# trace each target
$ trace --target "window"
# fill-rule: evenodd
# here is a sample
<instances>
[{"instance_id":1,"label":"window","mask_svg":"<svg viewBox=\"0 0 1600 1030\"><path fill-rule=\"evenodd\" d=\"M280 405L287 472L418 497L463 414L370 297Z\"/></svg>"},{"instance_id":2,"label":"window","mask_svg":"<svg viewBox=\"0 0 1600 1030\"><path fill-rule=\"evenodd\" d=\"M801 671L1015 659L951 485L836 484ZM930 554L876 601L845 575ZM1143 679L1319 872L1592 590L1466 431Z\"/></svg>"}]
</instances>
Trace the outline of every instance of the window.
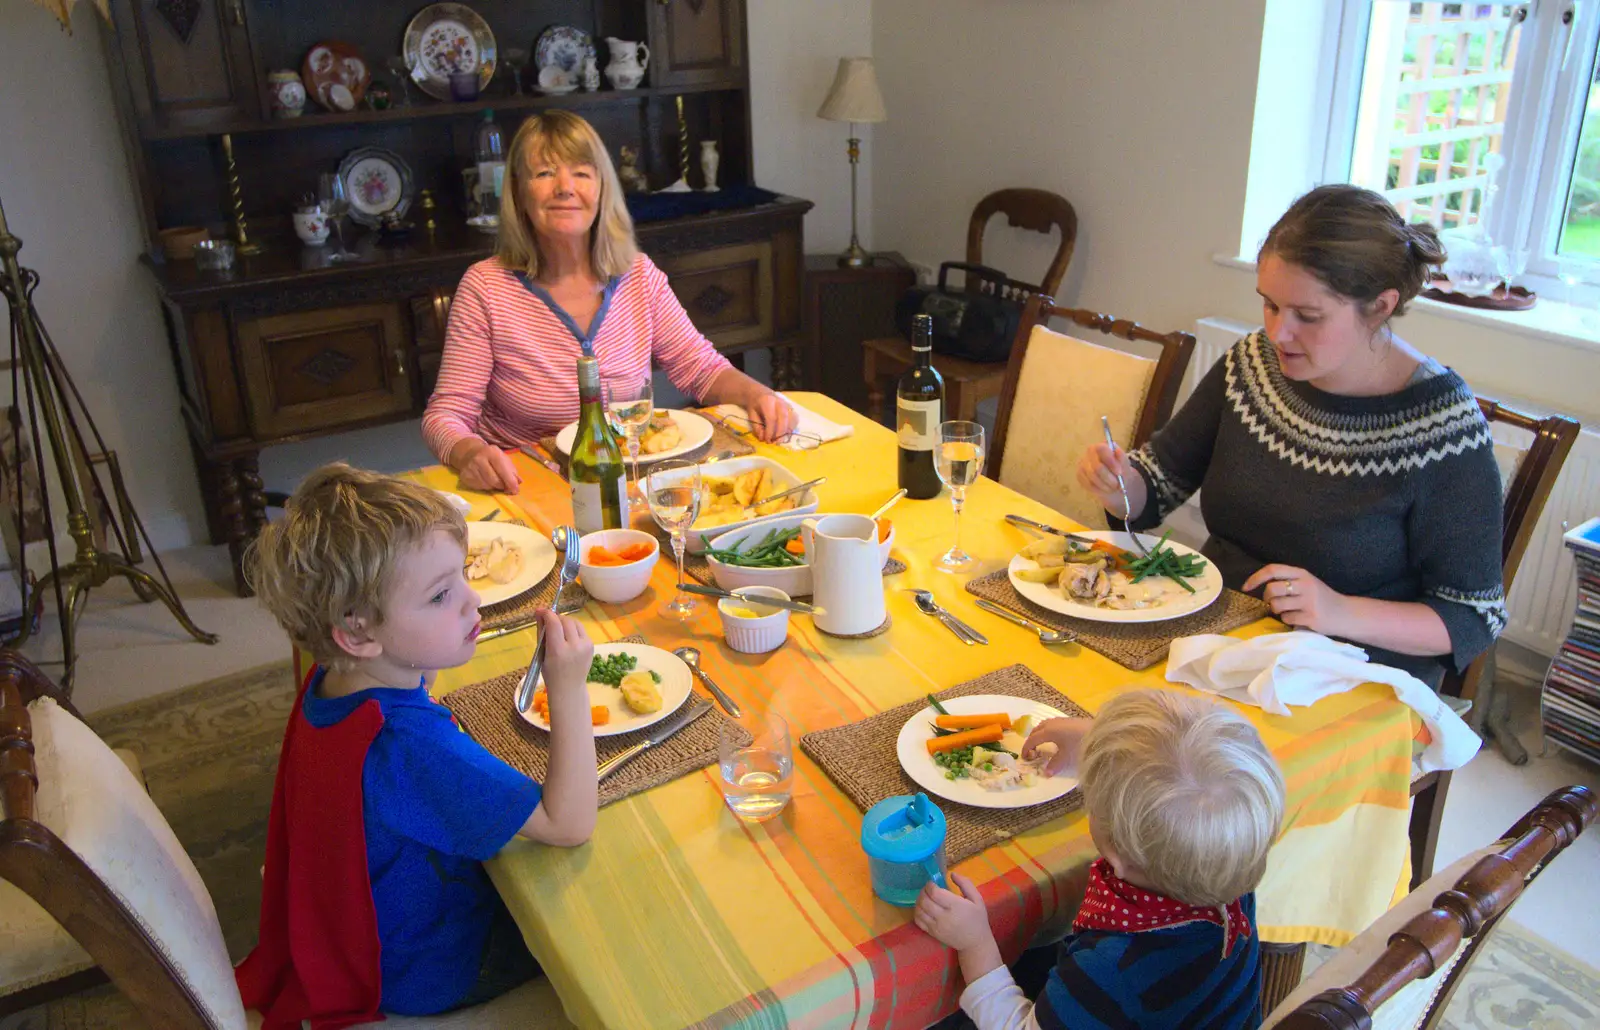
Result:
<instances>
[{"instance_id":1,"label":"window","mask_svg":"<svg viewBox=\"0 0 1600 1030\"><path fill-rule=\"evenodd\" d=\"M1513 255L1526 255L1528 273L1542 277L1570 276L1574 263L1600 262L1600 87L1596 86L1600 4L1568 0L1535 0L1525 3L1454 3L1393 0L1334 0L1339 44L1330 87L1330 125L1323 176L1326 181L1350 181L1385 193L1408 220L1431 223L1447 234L1476 226Z\"/></svg>"}]
</instances>

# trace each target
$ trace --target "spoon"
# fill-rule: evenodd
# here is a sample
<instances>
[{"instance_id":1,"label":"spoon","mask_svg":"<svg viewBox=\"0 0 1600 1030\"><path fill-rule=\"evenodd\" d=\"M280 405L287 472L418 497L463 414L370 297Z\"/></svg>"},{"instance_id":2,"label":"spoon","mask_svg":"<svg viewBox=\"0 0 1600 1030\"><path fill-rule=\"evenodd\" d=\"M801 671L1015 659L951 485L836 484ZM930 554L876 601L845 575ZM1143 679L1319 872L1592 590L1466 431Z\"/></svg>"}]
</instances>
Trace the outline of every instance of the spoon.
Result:
<instances>
[{"instance_id":1,"label":"spoon","mask_svg":"<svg viewBox=\"0 0 1600 1030\"><path fill-rule=\"evenodd\" d=\"M551 606L559 610L560 598L565 589L577 576L580 565L580 536L574 527L558 526L552 533L552 543L562 560L558 575L558 584ZM547 637L541 634L536 645L534 656L515 694L515 703L519 712L526 713L531 709L534 689L539 679L545 655Z\"/></svg>"},{"instance_id":2,"label":"spoon","mask_svg":"<svg viewBox=\"0 0 1600 1030\"><path fill-rule=\"evenodd\" d=\"M988 639L980 633L939 606L931 592L925 589L911 589L915 602L920 610L939 619L955 635L969 645L985 645L989 643Z\"/></svg>"},{"instance_id":3,"label":"spoon","mask_svg":"<svg viewBox=\"0 0 1600 1030\"><path fill-rule=\"evenodd\" d=\"M718 686L700 666L700 651L690 645L674 649L674 654L686 663L692 672L710 691L727 714L735 719L741 717L741 710L737 703Z\"/></svg>"},{"instance_id":4,"label":"spoon","mask_svg":"<svg viewBox=\"0 0 1600 1030\"><path fill-rule=\"evenodd\" d=\"M901 488L869 516L875 520L882 516L900 500L906 496L908 492L906 488Z\"/></svg>"},{"instance_id":5,"label":"spoon","mask_svg":"<svg viewBox=\"0 0 1600 1030\"><path fill-rule=\"evenodd\" d=\"M980 608L1025 628L1036 630L1041 644L1058 644L1074 642L1078 636L1071 632L1054 630L982 598L978 598L974 601Z\"/></svg>"}]
</instances>

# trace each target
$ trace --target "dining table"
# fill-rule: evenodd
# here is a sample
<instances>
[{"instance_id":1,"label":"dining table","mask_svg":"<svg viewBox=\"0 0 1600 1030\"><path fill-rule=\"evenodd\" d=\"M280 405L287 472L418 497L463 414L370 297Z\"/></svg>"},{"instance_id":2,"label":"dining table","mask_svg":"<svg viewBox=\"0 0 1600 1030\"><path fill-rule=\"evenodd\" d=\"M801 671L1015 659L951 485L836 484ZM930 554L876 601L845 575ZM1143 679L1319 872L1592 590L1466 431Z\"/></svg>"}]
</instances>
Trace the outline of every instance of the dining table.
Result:
<instances>
[{"instance_id":1,"label":"dining table","mask_svg":"<svg viewBox=\"0 0 1600 1030\"><path fill-rule=\"evenodd\" d=\"M810 757L795 746L793 799L780 815L762 823L741 822L724 803L717 764L606 805L587 844L563 849L517 839L486 865L491 877L572 1022L583 1028L925 1027L955 1010L963 984L954 954L913 925L910 911L875 897L860 839L864 814ZM1091 714L1122 691L1138 688L1191 689L1165 681L1161 663L1137 673L1077 644L1042 645L1034 633L980 610L962 586L970 577L999 569L1033 536L1002 518L1011 512L1070 530L1071 520L985 476L967 490L960 543L981 565L961 575L936 568L954 533L951 498L900 501L888 514L895 527L894 554L907 568L884 579L889 629L875 638L843 639L822 634L807 616L792 616L784 645L765 655L740 655L725 645L714 601L704 598L690 621L664 619L659 610L673 595L676 569L666 548L643 595L623 604L586 603L577 616L597 643L637 635L658 648L698 647L702 665L751 718L780 714L794 735L840 726L1020 662ZM1279 761L1287 786L1286 819L1256 897L1262 941L1343 945L1389 907L1409 880L1407 833L1413 716L1386 687L1368 684L1281 716L1237 704ZM992 845L954 867L979 885L1006 958L1068 931L1095 851L1082 808ZM820 393L795 393L796 402L854 431L809 451L758 442L756 449L804 480L826 476L818 492L821 512L870 512L896 490L896 435ZM522 485L515 495L465 492L452 471L438 466L408 474L423 483L467 498L474 519L496 511L546 534L573 517L569 489L547 456L514 454ZM435 697L524 668L535 650L536 630L484 641L467 665L440 672L432 688ZM922 588L989 638L986 647L967 644L913 604L912 588ZM1276 620L1263 619L1232 632L1238 638L1286 630Z\"/></svg>"}]
</instances>

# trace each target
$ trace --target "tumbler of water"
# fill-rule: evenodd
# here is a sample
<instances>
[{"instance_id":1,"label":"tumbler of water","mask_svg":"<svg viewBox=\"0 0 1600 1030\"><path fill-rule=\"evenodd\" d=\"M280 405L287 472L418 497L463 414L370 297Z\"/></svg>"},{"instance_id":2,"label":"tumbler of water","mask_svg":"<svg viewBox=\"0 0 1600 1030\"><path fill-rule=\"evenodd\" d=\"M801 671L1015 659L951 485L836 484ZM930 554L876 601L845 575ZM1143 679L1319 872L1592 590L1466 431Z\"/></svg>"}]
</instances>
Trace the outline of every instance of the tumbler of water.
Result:
<instances>
[{"instance_id":1,"label":"tumbler of water","mask_svg":"<svg viewBox=\"0 0 1600 1030\"><path fill-rule=\"evenodd\" d=\"M754 738L746 745L737 725L724 722L719 743L720 784L726 803L735 816L745 822L762 822L779 814L791 799L793 787L793 763L792 744L788 725L780 715L771 712L765 716L747 716L743 723Z\"/></svg>"}]
</instances>

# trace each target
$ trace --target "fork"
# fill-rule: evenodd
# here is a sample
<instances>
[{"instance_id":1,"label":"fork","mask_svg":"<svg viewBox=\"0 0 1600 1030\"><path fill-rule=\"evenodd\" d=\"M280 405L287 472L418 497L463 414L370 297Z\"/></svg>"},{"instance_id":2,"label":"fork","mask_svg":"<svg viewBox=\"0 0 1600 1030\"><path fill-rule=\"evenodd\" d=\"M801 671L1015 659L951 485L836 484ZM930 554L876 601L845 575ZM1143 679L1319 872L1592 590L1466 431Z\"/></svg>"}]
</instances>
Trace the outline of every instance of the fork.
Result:
<instances>
[{"instance_id":1,"label":"fork","mask_svg":"<svg viewBox=\"0 0 1600 1030\"><path fill-rule=\"evenodd\" d=\"M580 564L580 536L574 527L559 526L552 532L552 542L561 556L562 562L558 576L558 586L551 604L552 609L559 610L560 599L565 589L577 576ZM515 694L515 703L519 712L526 713L531 709L535 685L539 680L546 649L547 637L542 633L536 645L534 656Z\"/></svg>"},{"instance_id":2,"label":"fork","mask_svg":"<svg viewBox=\"0 0 1600 1030\"><path fill-rule=\"evenodd\" d=\"M1116 478L1124 503L1124 513L1123 521L1128 534L1133 540L1134 544L1147 558L1151 553L1140 537L1131 527L1131 504L1123 476L1117 471ZM1107 416L1102 415L1102 427L1107 444L1111 449L1114 456L1118 450Z\"/></svg>"}]
</instances>

